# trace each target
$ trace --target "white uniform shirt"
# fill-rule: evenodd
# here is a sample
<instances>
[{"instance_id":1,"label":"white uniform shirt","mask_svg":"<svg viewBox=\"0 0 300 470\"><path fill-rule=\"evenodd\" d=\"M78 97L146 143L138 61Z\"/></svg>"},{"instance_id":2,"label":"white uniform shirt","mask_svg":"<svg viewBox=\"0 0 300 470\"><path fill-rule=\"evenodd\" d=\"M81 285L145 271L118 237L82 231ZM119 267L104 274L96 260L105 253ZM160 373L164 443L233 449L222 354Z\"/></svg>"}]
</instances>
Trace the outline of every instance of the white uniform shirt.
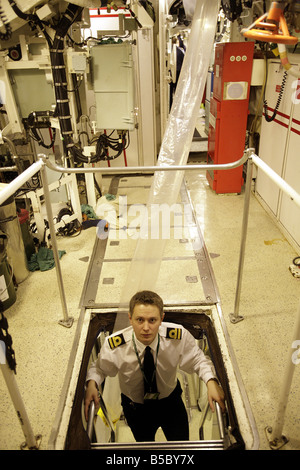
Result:
<instances>
[{"instance_id":1,"label":"white uniform shirt","mask_svg":"<svg viewBox=\"0 0 300 470\"><path fill-rule=\"evenodd\" d=\"M176 386L177 382L177 367L188 373L196 373L206 384L209 379L216 378L215 370L212 362L197 345L193 336L181 325L167 322L163 322L159 328L159 347L157 355L158 335L150 345L155 363L157 353L156 377L159 399L169 396ZM143 374L141 370L134 346L134 341L141 362L143 365L145 346L135 338L132 326L125 329L106 338L97 359L88 370L86 381L93 379L99 386L107 376L114 376L118 374L121 392L136 403L144 403L144 389Z\"/></svg>"}]
</instances>

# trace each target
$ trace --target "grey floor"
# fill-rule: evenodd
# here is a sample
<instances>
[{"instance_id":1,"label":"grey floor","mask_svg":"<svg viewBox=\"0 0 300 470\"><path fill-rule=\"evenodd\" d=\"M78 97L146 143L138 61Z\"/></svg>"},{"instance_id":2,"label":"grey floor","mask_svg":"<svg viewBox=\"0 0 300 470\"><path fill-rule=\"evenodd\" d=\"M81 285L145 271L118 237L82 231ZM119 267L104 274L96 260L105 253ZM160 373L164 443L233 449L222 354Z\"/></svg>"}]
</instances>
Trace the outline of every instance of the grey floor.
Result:
<instances>
[{"instance_id":1,"label":"grey floor","mask_svg":"<svg viewBox=\"0 0 300 470\"><path fill-rule=\"evenodd\" d=\"M236 285L244 194L236 195L217 195L211 190L203 173L186 173L186 183L195 209L220 296L222 311L257 427L260 440L260 449L270 449L265 433L265 427L274 425L284 374L291 349L292 338L299 300L299 278L292 277L289 267L297 253L284 237L273 220L252 193L240 311L245 319L237 324L230 323L230 314L233 310ZM42 435L40 449L47 449L52 427L61 398L62 386L68 365L80 312L80 300L88 301L85 282L96 239L96 228L88 228L75 238L58 238L59 249L66 250L61 263L69 314L75 321L70 329L57 324L63 318L57 286L55 270L31 273L18 287L17 300L5 313L8 320L17 362L16 378L34 433ZM205 302L207 295L195 266L194 248L189 240L184 243L183 239L171 241L166 248L160 274L163 296L167 296L170 303L188 299ZM132 256L133 247L130 239L119 245L108 244L100 277L97 281L96 297L91 301L101 304L118 299L127 273L128 260ZM0 379L0 449L19 449L24 437L4 381L1 374ZM299 365L295 371L287 408L283 433L290 439L282 450L300 449L300 414ZM147 191L148 181L129 185L127 177L120 185L133 187L127 189L133 202L144 203L139 197L141 188ZM107 192L109 184L105 182Z\"/></svg>"}]
</instances>

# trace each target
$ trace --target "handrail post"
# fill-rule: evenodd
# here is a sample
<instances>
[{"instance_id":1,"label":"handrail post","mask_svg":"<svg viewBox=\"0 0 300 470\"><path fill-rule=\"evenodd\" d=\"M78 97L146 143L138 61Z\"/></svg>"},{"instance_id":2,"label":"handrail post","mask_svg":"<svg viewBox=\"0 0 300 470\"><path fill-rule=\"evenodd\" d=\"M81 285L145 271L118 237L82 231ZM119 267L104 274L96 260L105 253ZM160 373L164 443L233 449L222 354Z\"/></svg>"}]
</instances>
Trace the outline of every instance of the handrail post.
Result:
<instances>
[{"instance_id":1,"label":"handrail post","mask_svg":"<svg viewBox=\"0 0 300 470\"><path fill-rule=\"evenodd\" d=\"M222 412L220 406L217 402L215 402L215 406L217 418L220 435L220 440L221 438L224 442L225 436L225 431L223 417Z\"/></svg>"},{"instance_id":2,"label":"handrail post","mask_svg":"<svg viewBox=\"0 0 300 470\"><path fill-rule=\"evenodd\" d=\"M299 351L295 351L292 355L290 349L288 354L286 370L283 378L282 385L275 424L273 428L268 426L265 431L271 448L276 450L280 448L288 442L288 439L282 434L284 423L284 419L292 382L295 366L300 363ZM296 323L293 336L292 348L296 348L299 344L300 332L300 301L299 303Z\"/></svg>"},{"instance_id":3,"label":"handrail post","mask_svg":"<svg viewBox=\"0 0 300 470\"><path fill-rule=\"evenodd\" d=\"M20 393L15 377L14 373L9 367L7 363L3 363L2 358L0 362L0 367L5 381L12 401L18 417L23 433L25 437L25 442L21 446L22 449L38 449L40 444L41 439L41 435L38 435L35 437L26 411L25 406Z\"/></svg>"},{"instance_id":4,"label":"handrail post","mask_svg":"<svg viewBox=\"0 0 300 470\"><path fill-rule=\"evenodd\" d=\"M91 442L94 426L94 422L96 406L94 400L92 400L89 407L88 416L87 426L86 431ZM115 442L115 433L114 426L110 418L105 404L101 393L99 393L100 408L101 408L105 419L109 428L110 428L111 438L111 442Z\"/></svg>"},{"instance_id":5,"label":"handrail post","mask_svg":"<svg viewBox=\"0 0 300 470\"><path fill-rule=\"evenodd\" d=\"M57 280L58 284L61 302L62 307L63 311L63 320L59 320L59 324L68 328L72 326L74 319L68 316L68 310L66 301L62 275L57 244L55 229L53 219L53 215L51 203L50 194L47 175L46 170L46 165L43 165L40 170L43 188L44 193L45 203L49 226L54 259L55 263ZM38 156L45 162L46 157L41 155Z\"/></svg>"},{"instance_id":6,"label":"handrail post","mask_svg":"<svg viewBox=\"0 0 300 470\"><path fill-rule=\"evenodd\" d=\"M223 447L225 447L225 433L226 435L222 412L220 406L216 401L215 403L215 409L220 436L220 440L223 441ZM199 440L205 440L203 431L204 425L205 422L209 411L210 411L210 406L208 401L207 401L201 417L199 428Z\"/></svg>"},{"instance_id":7,"label":"handrail post","mask_svg":"<svg viewBox=\"0 0 300 470\"><path fill-rule=\"evenodd\" d=\"M95 408L95 404L94 400L92 400L89 407L88 418L87 426L86 431L88 436L91 442L92 438L93 430L94 426Z\"/></svg>"},{"instance_id":8,"label":"handrail post","mask_svg":"<svg viewBox=\"0 0 300 470\"><path fill-rule=\"evenodd\" d=\"M239 312L240 299L241 293L242 279L244 264L246 242L249 214L250 199L251 191L251 187L253 168L253 163L251 155L253 153L253 149L248 149L247 151L248 155L246 180L244 202L241 239L240 252L237 282L234 311L230 316L231 323L236 323L243 320L245 318L241 316L240 317Z\"/></svg>"},{"instance_id":9,"label":"handrail post","mask_svg":"<svg viewBox=\"0 0 300 470\"><path fill-rule=\"evenodd\" d=\"M199 440L205 440L201 438L204 438L203 430L205 421L209 410L209 403L207 400L207 402L201 416L199 428Z\"/></svg>"}]
</instances>

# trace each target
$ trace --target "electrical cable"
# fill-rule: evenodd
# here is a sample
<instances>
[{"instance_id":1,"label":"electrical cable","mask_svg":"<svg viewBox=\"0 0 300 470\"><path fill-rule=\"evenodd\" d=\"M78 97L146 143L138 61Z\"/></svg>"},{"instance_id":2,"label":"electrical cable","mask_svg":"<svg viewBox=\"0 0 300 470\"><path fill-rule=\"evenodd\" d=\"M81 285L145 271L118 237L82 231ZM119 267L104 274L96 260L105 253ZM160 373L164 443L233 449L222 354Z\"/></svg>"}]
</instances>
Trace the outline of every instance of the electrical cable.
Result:
<instances>
[{"instance_id":1,"label":"electrical cable","mask_svg":"<svg viewBox=\"0 0 300 470\"><path fill-rule=\"evenodd\" d=\"M280 90L275 108L272 116L268 116L268 106L267 101L268 100L264 99L264 106L265 120L268 122L270 122L274 120L277 114L277 112L281 102L287 78L288 73L289 72L285 71L283 77L282 83L280 89Z\"/></svg>"},{"instance_id":2,"label":"electrical cable","mask_svg":"<svg viewBox=\"0 0 300 470\"><path fill-rule=\"evenodd\" d=\"M40 118L44 119L54 115L54 113L50 111L39 111L30 113L25 121L25 123L28 128L30 137L37 142L41 146L47 149L52 148L55 142L56 136L56 128L52 128L50 121L43 121L38 127L37 123L37 119ZM42 128L46 128L46 127L52 131L52 136L50 144L45 144L42 136L37 129Z\"/></svg>"},{"instance_id":3,"label":"electrical cable","mask_svg":"<svg viewBox=\"0 0 300 470\"><path fill-rule=\"evenodd\" d=\"M120 131L121 132L118 138L110 137L114 131L109 135L103 134L99 136L95 137L91 140L90 145L96 144L96 150L95 154L90 157L83 156L79 148L75 146L72 151L76 153L76 157L77 161L84 163L95 163L99 161L106 161L113 160L120 156L123 151L128 148L129 142L129 133L127 130L126 132ZM113 155L108 155L108 149L110 149L114 152L117 152ZM126 138L126 133L128 134L128 138Z\"/></svg>"}]
</instances>

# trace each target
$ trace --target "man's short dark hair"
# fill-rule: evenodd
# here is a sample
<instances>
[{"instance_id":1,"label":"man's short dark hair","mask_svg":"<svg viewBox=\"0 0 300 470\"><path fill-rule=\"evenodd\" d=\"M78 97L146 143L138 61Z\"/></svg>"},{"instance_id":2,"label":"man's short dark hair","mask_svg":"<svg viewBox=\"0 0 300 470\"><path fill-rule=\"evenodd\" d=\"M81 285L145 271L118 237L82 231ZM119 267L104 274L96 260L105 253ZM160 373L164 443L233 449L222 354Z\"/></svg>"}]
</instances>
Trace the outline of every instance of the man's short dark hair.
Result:
<instances>
[{"instance_id":1,"label":"man's short dark hair","mask_svg":"<svg viewBox=\"0 0 300 470\"><path fill-rule=\"evenodd\" d=\"M131 299L129 305L129 310L131 317L135 306L140 304L145 305L154 305L158 307L160 314L161 317L163 317L163 301L159 295L154 292L146 290L142 290L144 291L137 292Z\"/></svg>"}]
</instances>

